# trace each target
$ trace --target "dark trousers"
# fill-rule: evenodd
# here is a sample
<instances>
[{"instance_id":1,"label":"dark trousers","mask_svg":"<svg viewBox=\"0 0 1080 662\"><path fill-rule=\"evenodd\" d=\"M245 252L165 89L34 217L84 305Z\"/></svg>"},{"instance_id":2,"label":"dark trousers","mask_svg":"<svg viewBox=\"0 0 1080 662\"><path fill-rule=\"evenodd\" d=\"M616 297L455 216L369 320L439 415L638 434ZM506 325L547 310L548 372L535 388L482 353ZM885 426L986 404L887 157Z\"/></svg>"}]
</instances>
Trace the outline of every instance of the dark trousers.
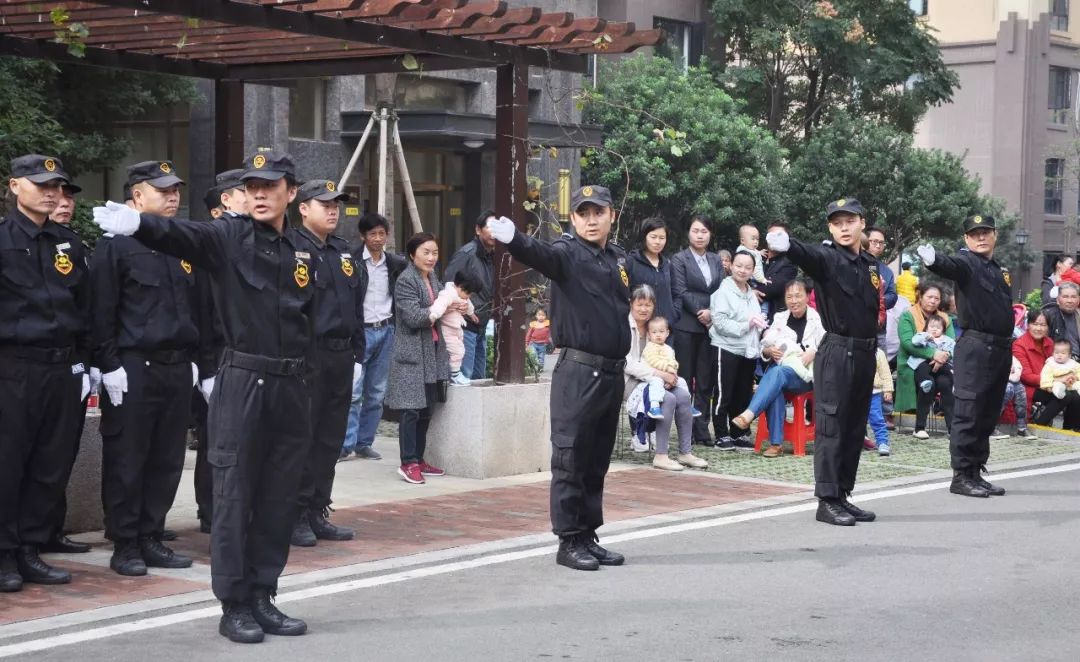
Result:
<instances>
[{"instance_id":1,"label":"dark trousers","mask_svg":"<svg viewBox=\"0 0 1080 662\"><path fill-rule=\"evenodd\" d=\"M50 537L54 538L62 536L65 530L67 511L66 486L65 484L65 490L61 493L59 501L50 518L54 524L53 531ZM85 427L86 413L89 399L83 401L82 406L82 414L79 418L78 423L77 430L74 436L74 446L71 455L70 467L68 469L68 475L70 476L77 458L81 443L81 436Z\"/></svg>"},{"instance_id":2,"label":"dark trousers","mask_svg":"<svg viewBox=\"0 0 1080 662\"><path fill-rule=\"evenodd\" d=\"M711 345L707 333L692 333L676 329L673 334L675 355L679 363L678 375L685 379L694 397L693 404L701 412L714 412L709 402L715 390L718 357L717 348ZM704 415L694 419L693 428L693 442L698 443L712 439L709 430L709 415ZM713 414L714 418L714 429L720 416Z\"/></svg>"},{"instance_id":3,"label":"dark trousers","mask_svg":"<svg viewBox=\"0 0 1080 662\"><path fill-rule=\"evenodd\" d=\"M1033 397L1033 403L1042 405L1038 415L1031 421L1036 424L1050 426L1058 414L1063 414L1063 428L1069 430L1080 431L1080 394L1071 390L1067 390L1065 398L1059 399L1051 393L1037 388Z\"/></svg>"},{"instance_id":4,"label":"dark trousers","mask_svg":"<svg viewBox=\"0 0 1080 662\"><path fill-rule=\"evenodd\" d=\"M954 393L955 401L954 416L950 436L950 450L953 470L977 470L987 463L990 451L989 440L1000 415L1000 409L1011 366L1011 338L991 336L973 331L966 331L956 343L955 354Z\"/></svg>"},{"instance_id":5,"label":"dark trousers","mask_svg":"<svg viewBox=\"0 0 1080 662\"><path fill-rule=\"evenodd\" d=\"M947 430L951 430L954 411L954 397L953 392L954 376L951 368L946 365L941 367L936 373L931 371L930 361L925 361L915 369L914 373L917 401L915 430L924 430L935 398L940 395L941 408L944 416ZM929 392L924 392L920 385L927 380L933 382Z\"/></svg>"},{"instance_id":6,"label":"dark trousers","mask_svg":"<svg viewBox=\"0 0 1080 662\"><path fill-rule=\"evenodd\" d=\"M197 506L197 515L200 520L207 522L212 522L213 506L213 488L212 469L207 459L208 451L211 445L209 437L208 414L208 404L201 391L195 388L192 394L192 410L198 442L194 472L194 487Z\"/></svg>"},{"instance_id":7,"label":"dark trousers","mask_svg":"<svg viewBox=\"0 0 1080 662\"><path fill-rule=\"evenodd\" d=\"M304 469L298 499L300 511L311 510L322 511L330 505L336 464L341 452L352 394L352 379L354 364L352 348L344 351L318 351L315 356L315 374L311 402L311 417L313 429L313 440Z\"/></svg>"},{"instance_id":8,"label":"dark trousers","mask_svg":"<svg viewBox=\"0 0 1080 662\"><path fill-rule=\"evenodd\" d=\"M621 367L617 370L604 370L568 359L564 348L553 371L550 404L552 452L551 464L550 513L553 532L560 537L565 537L592 532L603 524L602 500L604 483L617 433L625 380Z\"/></svg>"},{"instance_id":9,"label":"dark trousers","mask_svg":"<svg viewBox=\"0 0 1080 662\"><path fill-rule=\"evenodd\" d=\"M425 384L425 391L426 407L422 409L410 409L400 410L399 435L399 451L402 465L423 462L426 449L427 434L432 414L432 405L435 401L436 384Z\"/></svg>"},{"instance_id":10,"label":"dark trousers","mask_svg":"<svg viewBox=\"0 0 1080 662\"><path fill-rule=\"evenodd\" d=\"M740 356L721 349L719 355L718 403L714 415L714 428L717 438L729 436L730 420L746 410L752 397L755 372L757 360Z\"/></svg>"},{"instance_id":11,"label":"dark trousers","mask_svg":"<svg viewBox=\"0 0 1080 662\"><path fill-rule=\"evenodd\" d=\"M814 360L815 441L814 445L815 495L821 498L839 498L853 491L865 434L876 366L876 339L851 339L828 333L819 347Z\"/></svg>"},{"instance_id":12,"label":"dark trousers","mask_svg":"<svg viewBox=\"0 0 1080 662\"><path fill-rule=\"evenodd\" d=\"M128 380L128 388L120 406L113 406L106 391L102 398L101 434L103 439L102 488L106 536L113 541L160 535L181 479L186 451L185 440L190 414L192 370L189 362L166 364L147 360L137 352L122 352L120 358Z\"/></svg>"},{"instance_id":13,"label":"dark trousers","mask_svg":"<svg viewBox=\"0 0 1080 662\"><path fill-rule=\"evenodd\" d=\"M55 531L57 511L66 489L75 453L75 439L84 405L80 400L82 374L72 374L72 360L66 358L60 362L42 362L17 355L17 350L0 350L0 551L16 549L20 544L39 545L45 543Z\"/></svg>"},{"instance_id":14,"label":"dark trousers","mask_svg":"<svg viewBox=\"0 0 1080 662\"><path fill-rule=\"evenodd\" d=\"M212 587L216 597L223 601L248 602L254 586L276 591L278 579L287 561L291 534L296 515L296 501L303 465L311 444L310 403L309 386L294 363L226 350L209 405L210 450L207 458L213 469L214 501L211 540Z\"/></svg>"}]
</instances>

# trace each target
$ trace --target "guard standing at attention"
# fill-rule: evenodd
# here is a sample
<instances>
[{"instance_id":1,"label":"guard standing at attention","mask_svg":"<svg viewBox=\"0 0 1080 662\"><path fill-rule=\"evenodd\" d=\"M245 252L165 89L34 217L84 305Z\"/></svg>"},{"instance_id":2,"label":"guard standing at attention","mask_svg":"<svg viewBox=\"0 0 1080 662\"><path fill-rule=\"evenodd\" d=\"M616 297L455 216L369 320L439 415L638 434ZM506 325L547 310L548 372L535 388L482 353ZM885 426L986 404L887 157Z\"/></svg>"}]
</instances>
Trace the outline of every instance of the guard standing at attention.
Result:
<instances>
[{"instance_id":1,"label":"guard standing at attention","mask_svg":"<svg viewBox=\"0 0 1080 662\"><path fill-rule=\"evenodd\" d=\"M301 471L311 441L309 367L306 358L312 354L316 276L309 243L287 224L286 209L297 193L294 163L286 152L267 151L247 157L243 177L250 216L220 219L212 223L172 219L140 213L113 202L94 209L95 222L108 232L132 236L145 245L186 260L208 271L227 344L210 398L208 459L213 468L215 497L211 538L212 589L224 608L218 632L236 643L262 642L265 633L290 636L306 633L306 622L285 616L273 603L279 577L287 561Z\"/></svg>"},{"instance_id":2,"label":"guard standing at attention","mask_svg":"<svg viewBox=\"0 0 1080 662\"><path fill-rule=\"evenodd\" d=\"M767 234L768 248L777 253L786 253L791 261L814 280L818 311L827 333L814 355L815 449L814 453L815 495L820 499L815 519L830 524L848 526L875 520L875 514L857 507L847 499L854 488L865 433L876 366L877 334L884 319L880 305L881 277L877 270L878 261L861 247L861 238L865 227L864 210L858 199L846 198L830 202L825 210L832 240L813 246L790 238L785 230L775 229Z\"/></svg>"},{"instance_id":3,"label":"guard standing at attention","mask_svg":"<svg viewBox=\"0 0 1080 662\"><path fill-rule=\"evenodd\" d=\"M955 401L950 438L951 464L954 472L950 493L975 497L1002 496L1006 491L981 477L990 453L989 440L999 416L1001 403L1011 367L1013 320L1010 272L992 259L998 235L993 216L974 215L966 219L964 226L966 247L955 256L938 255L931 245L918 246L917 251L929 271L956 282L959 294L959 320L963 333L956 344L953 394Z\"/></svg>"},{"instance_id":4,"label":"guard standing at attention","mask_svg":"<svg viewBox=\"0 0 1080 662\"><path fill-rule=\"evenodd\" d=\"M207 459L207 453L211 443L208 427L208 406L220 360L225 347L225 338L220 319L217 314L209 278L202 278L199 283L204 290L200 297L203 308L200 317L200 350L198 395L193 395L192 406L198 442L193 480L201 533L210 533L213 509L213 491L212 470ZM239 179L245 170L233 169L217 174L215 184L206 195L205 202L212 219L227 218L236 218L246 213L246 200L243 182Z\"/></svg>"},{"instance_id":5,"label":"guard standing at attention","mask_svg":"<svg viewBox=\"0 0 1080 662\"><path fill-rule=\"evenodd\" d=\"M553 531L561 539L555 562L576 570L597 570L600 565L622 565L625 557L600 547L595 530L603 524L602 498L604 482L616 436L623 395L625 358L630 349L629 288L625 251L609 241L615 214L609 189L599 186L584 186L573 193L571 217L576 235L564 235L549 245L517 231L512 221L504 217L487 221L493 237L504 244L515 259L537 270L552 280L551 310L553 342L562 349L553 373L550 405L552 444L550 508Z\"/></svg>"},{"instance_id":6,"label":"guard standing at attention","mask_svg":"<svg viewBox=\"0 0 1080 662\"><path fill-rule=\"evenodd\" d=\"M314 382L311 391L311 412L313 428L313 441L304 466L298 500L298 516L292 535L292 545L313 547L318 539L337 541L350 540L355 536L352 529L334 525L328 520L335 469L345 432L354 385L362 378L365 347L363 312L366 272L361 262L353 257L345 240L333 234L339 219L339 202L348 201L349 196L338 191L334 181L319 179L306 182L299 189L297 197L302 224L297 231L311 243L317 274L318 299L314 320L314 332L317 340L313 361Z\"/></svg>"},{"instance_id":7,"label":"guard standing at attention","mask_svg":"<svg viewBox=\"0 0 1080 662\"><path fill-rule=\"evenodd\" d=\"M86 370L91 354L89 338L90 285L84 249L77 234L49 219L59 202L62 185L71 181L58 158L33 154L12 159L8 185L10 208L0 227L0 452L0 592L21 591L23 583L62 584L71 582L71 573L46 564L38 554L55 530L55 514L69 479L79 420L85 414L82 402L89 394L89 377Z\"/></svg>"},{"instance_id":8,"label":"guard standing at attention","mask_svg":"<svg viewBox=\"0 0 1080 662\"><path fill-rule=\"evenodd\" d=\"M127 236L101 237L90 264L93 289L92 330L95 366L101 370L105 395L102 401L101 433L103 438L102 489L107 538L115 544L109 567L122 576L143 576L149 567L190 568L193 559L178 554L162 543L165 521L181 479L185 456L185 436L190 416L192 388L198 381L199 314L201 309L198 280L201 274L190 262L163 254ZM137 211L171 219L179 210L181 181L171 160L141 162L128 167L128 183L132 191L132 203Z\"/></svg>"}]
</instances>

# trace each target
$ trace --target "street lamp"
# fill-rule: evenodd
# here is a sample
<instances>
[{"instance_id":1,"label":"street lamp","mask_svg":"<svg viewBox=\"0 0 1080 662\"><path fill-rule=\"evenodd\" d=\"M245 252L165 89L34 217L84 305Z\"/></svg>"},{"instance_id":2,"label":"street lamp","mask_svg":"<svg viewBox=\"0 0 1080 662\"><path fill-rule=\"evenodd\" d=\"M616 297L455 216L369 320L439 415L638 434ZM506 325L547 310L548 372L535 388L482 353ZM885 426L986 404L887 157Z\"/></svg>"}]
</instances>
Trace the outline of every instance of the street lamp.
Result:
<instances>
[{"instance_id":1,"label":"street lamp","mask_svg":"<svg viewBox=\"0 0 1080 662\"><path fill-rule=\"evenodd\" d=\"M1025 246L1028 241L1030 234L1025 227L1021 227L1015 232L1014 237L1016 242L1020 249L1020 267L1019 292L1021 299L1024 294L1023 282L1026 269L1024 263L1024 256Z\"/></svg>"}]
</instances>

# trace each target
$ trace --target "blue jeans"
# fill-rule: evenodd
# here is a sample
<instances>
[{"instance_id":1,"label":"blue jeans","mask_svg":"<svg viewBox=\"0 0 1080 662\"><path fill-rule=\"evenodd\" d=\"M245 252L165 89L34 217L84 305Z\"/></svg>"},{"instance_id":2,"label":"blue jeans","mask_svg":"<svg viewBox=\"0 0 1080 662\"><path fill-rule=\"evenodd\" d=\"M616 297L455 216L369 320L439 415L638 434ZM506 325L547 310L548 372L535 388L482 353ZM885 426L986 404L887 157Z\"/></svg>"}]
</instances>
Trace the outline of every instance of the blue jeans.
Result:
<instances>
[{"instance_id":1,"label":"blue jeans","mask_svg":"<svg viewBox=\"0 0 1080 662\"><path fill-rule=\"evenodd\" d=\"M538 372L543 372L544 368L544 364L547 347L546 343L535 343L529 343L535 353L538 361Z\"/></svg>"},{"instance_id":2,"label":"blue jeans","mask_svg":"<svg viewBox=\"0 0 1080 662\"><path fill-rule=\"evenodd\" d=\"M883 393L873 393L870 403L869 414L869 423L874 435L877 445L880 446L889 442L888 431L883 410Z\"/></svg>"},{"instance_id":3,"label":"blue jeans","mask_svg":"<svg viewBox=\"0 0 1080 662\"><path fill-rule=\"evenodd\" d=\"M785 393L799 394L811 391L813 387L812 383L805 382L791 368L773 364L763 375L748 407L755 418L764 411L766 417L770 445L782 445L785 416Z\"/></svg>"},{"instance_id":4,"label":"blue jeans","mask_svg":"<svg viewBox=\"0 0 1080 662\"><path fill-rule=\"evenodd\" d=\"M382 417L383 403L387 388L390 365L394 342L394 325L387 325L382 327L365 329L366 348L364 358L364 371L362 379L354 385L345 438L343 444L343 451L351 452L357 447L370 447L373 443L378 424Z\"/></svg>"},{"instance_id":5,"label":"blue jeans","mask_svg":"<svg viewBox=\"0 0 1080 662\"><path fill-rule=\"evenodd\" d=\"M487 371L487 353L486 336L483 329L478 333L465 329L463 333L463 340L465 348L465 353L461 368L462 374L469 379L485 379Z\"/></svg>"}]
</instances>

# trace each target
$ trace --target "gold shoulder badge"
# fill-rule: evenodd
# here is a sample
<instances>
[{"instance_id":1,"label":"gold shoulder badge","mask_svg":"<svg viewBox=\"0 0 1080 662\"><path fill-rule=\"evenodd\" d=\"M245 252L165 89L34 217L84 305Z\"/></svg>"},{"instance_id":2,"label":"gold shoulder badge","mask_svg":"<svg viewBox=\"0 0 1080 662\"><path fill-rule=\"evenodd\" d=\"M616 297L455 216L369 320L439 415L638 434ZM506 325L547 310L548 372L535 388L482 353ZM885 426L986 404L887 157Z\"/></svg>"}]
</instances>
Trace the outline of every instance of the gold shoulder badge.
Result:
<instances>
[{"instance_id":1,"label":"gold shoulder badge","mask_svg":"<svg viewBox=\"0 0 1080 662\"><path fill-rule=\"evenodd\" d=\"M46 171L50 172L54 172L56 169L56 162L52 159L46 159L43 165Z\"/></svg>"},{"instance_id":2,"label":"gold shoulder badge","mask_svg":"<svg viewBox=\"0 0 1080 662\"><path fill-rule=\"evenodd\" d=\"M310 280L308 265L299 260L298 259L294 273L294 280L301 289L307 286Z\"/></svg>"},{"instance_id":3,"label":"gold shoulder badge","mask_svg":"<svg viewBox=\"0 0 1080 662\"><path fill-rule=\"evenodd\" d=\"M628 274L624 266L620 263L619 267L621 279L624 286L629 287L629 279Z\"/></svg>"},{"instance_id":4,"label":"gold shoulder badge","mask_svg":"<svg viewBox=\"0 0 1080 662\"><path fill-rule=\"evenodd\" d=\"M352 277L354 273L354 268L351 260L345 256L341 256L341 267L344 274L348 277Z\"/></svg>"},{"instance_id":5,"label":"gold shoulder badge","mask_svg":"<svg viewBox=\"0 0 1080 662\"><path fill-rule=\"evenodd\" d=\"M253 157L252 164L254 168L258 169L264 167L266 163L266 159L264 155L258 154Z\"/></svg>"},{"instance_id":6,"label":"gold shoulder badge","mask_svg":"<svg viewBox=\"0 0 1080 662\"><path fill-rule=\"evenodd\" d=\"M593 194L593 188L590 186L585 186L582 190L582 194L586 197L591 197Z\"/></svg>"},{"instance_id":7,"label":"gold shoulder badge","mask_svg":"<svg viewBox=\"0 0 1080 662\"><path fill-rule=\"evenodd\" d=\"M159 166L160 171L166 174L171 174L171 168L169 164L165 162L161 162Z\"/></svg>"},{"instance_id":8,"label":"gold shoulder badge","mask_svg":"<svg viewBox=\"0 0 1080 662\"><path fill-rule=\"evenodd\" d=\"M73 270L73 264L70 258L59 249L54 258L54 266L57 272L63 275L67 275Z\"/></svg>"},{"instance_id":9,"label":"gold shoulder badge","mask_svg":"<svg viewBox=\"0 0 1080 662\"><path fill-rule=\"evenodd\" d=\"M877 271L871 270L870 273L870 279L872 284L875 289L880 289L881 284L881 280L880 276Z\"/></svg>"},{"instance_id":10,"label":"gold shoulder badge","mask_svg":"<svg viewBox=\"0 0 1080 662\"><path fill-rule=\"evenodd\" d=\"M1002 273L1005 283L1007 286L1011 287L1011 275L1008 270L1003 268Z\"/></svg>"},{"instance_id":11,"label":"gold shoulder badge","mask_svg":"<svg viewBox=\"0 0 1080 662\"><path fill-rule=\"evenodd\" d=\"M336 185L331 181L327 181L325 187L327 191L334 192L336 191Z\"/></svg>"},{"instance_id":12,"label":"gold shoulder badge","mask_svg":"<svg viewBox=\"0 0 1080 662\"><path fill-rule=\"evenodd\" d=\"M190 274L192 273L192 264L185 260L180 260L179 264L185 273Z\"/></svg>"}]
</instances>

